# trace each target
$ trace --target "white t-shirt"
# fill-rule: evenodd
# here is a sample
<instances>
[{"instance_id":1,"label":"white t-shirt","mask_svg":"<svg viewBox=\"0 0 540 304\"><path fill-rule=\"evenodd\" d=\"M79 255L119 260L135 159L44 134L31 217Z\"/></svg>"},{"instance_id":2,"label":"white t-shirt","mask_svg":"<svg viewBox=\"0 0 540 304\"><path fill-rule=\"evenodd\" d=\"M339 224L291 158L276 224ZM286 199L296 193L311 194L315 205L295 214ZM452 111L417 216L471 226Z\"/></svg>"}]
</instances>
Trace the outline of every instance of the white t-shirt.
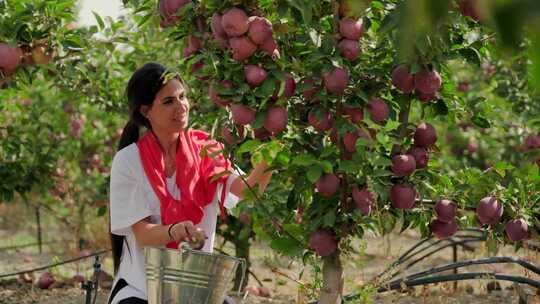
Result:
<instances>
[{"instance_id":1,"label":"white t-shirt","mask_svg":"<svg viewBox=\"0 0 540 304\"><path fill-rule=\"evenodd\" d=\"M147 299L146 278L144 260L145 260L143 248L138 245L132 230L132 225L144 218L150 217L150 222L161 224L160 203L144 171L137 146L133 143L117 152L113 159L111 172L110 189L110 206L111 230L113 234L125 236L120 265L114 281L115 285L121 277L129 284L118 292L111 303L115 304L124 298L135 297ZM202 229L208 237L202 250L206 252L212 252L215 236L217 217L220 211L218 203L223 185L219 184L212 202L205 207L203 219L196 226ZM227 180L226 191L225 208L230 209L236 206L239 198L228 191L233 181L243 172L239 171L230 175ZM175 199L180 200L180 190L177 186L175 175L167 179L168 190Z\"/></svg>"}]
</instances>

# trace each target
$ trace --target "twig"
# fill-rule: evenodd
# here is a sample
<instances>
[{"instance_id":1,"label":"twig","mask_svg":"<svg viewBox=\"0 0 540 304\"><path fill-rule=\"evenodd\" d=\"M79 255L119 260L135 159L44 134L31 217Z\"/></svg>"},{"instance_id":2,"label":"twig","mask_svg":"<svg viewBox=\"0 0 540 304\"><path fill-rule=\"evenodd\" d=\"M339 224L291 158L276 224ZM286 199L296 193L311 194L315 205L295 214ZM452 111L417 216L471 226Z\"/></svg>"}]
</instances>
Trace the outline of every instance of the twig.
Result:
<instances>
[{"instance_id":1,"label":"twig","mask_svg":"<svg viewBox=\"0 0 540 304\"><path fill-rule=\"evenodd\" d=\"M274 273L282 276L300 285L304 285L306 284L298 280L293 278L277 269L278 268L272 267L271 270Z\"/></svg>"}]
</instances>

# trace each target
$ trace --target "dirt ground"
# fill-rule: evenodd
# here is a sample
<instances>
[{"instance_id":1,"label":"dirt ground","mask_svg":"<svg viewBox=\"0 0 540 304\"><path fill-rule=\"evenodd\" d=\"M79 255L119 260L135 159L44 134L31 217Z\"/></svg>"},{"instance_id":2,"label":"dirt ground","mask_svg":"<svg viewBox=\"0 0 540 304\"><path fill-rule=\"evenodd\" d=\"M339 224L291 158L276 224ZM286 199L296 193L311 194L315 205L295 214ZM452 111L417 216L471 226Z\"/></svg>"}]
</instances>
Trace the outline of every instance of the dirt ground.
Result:
<instances>
[{"instance_id":1,"label":"dirt ground","mask_svg":"<svg viewBox=\"0 0 540 304\"><path fill-rule=\"evenodd\" d=\"M413 303L435 303L439 304L452 303L519 303L518 293L512 284L500 281L500 290L488 291L489 280L472 280L459 282L457 291L453 291L453 283L447 283L419 287L403 292L369 293L371 301L360 299L346 303L394 303L398 304ZM400 234L393 234L383 237L368 234L363 240L355 240L351 247L359 252L344 260L344 294L359 292L359 288L384 269L393 261L419 240L418 235L410 230ZM245 304L264 303L272 304L285 303L299 303L299 282L312 282L313 269L305 268L303 278L298 275L303 269L300 261L292 261L273 252L266 244L254 242L251 253L252 259L252 270L257 277L270 290L271 298L261 298L249 294L244 298L237 301ZM35 284L25 283L18 276L0 279L0 304L15 303L19 304L40 303L51 304L55 303L80 304L85 303L85 291L81 289L80 285L69 280L74 274L79 273L89 278L93 272L92 264L94 260L90 258L78 263L73 263L55 268L52 271L58 279L52 289L42 291ZM32 229L9 229L10 225L0 222L0 275L7 273L33 268L73 257L73 252L56 243L44 246L44 253L39 254L36 247L12 249L2 249L3 247L33 241ZM425 270L433 266L451 262L453 252L449 249L444 249L416 265L411 271ZM525 275L540 281L538 276L533 276L514 265L469 267L466 271L492 271L518 275ZM517 256L540 265L540 254L534 251L521 250L516 253L511 247L506 247L499 251L499 256ZM487 257L485 248L480 243L472 252L458 251L458 259L466 259ZM106 303L110 278L105 277L100 281L105 282L99 289L96 303ZM522 292L528 295L528 303L540 303L540 298L532 289L524 288ZM112 260L107 255L103 263L103 268L106 273L112 273ZM250 275L248 285L257 286L257 281ZM38 278L41 271L34 274L34 282ZM233 252L230 248L224 247L225 252Z\"/></svg>"}]
</instances>

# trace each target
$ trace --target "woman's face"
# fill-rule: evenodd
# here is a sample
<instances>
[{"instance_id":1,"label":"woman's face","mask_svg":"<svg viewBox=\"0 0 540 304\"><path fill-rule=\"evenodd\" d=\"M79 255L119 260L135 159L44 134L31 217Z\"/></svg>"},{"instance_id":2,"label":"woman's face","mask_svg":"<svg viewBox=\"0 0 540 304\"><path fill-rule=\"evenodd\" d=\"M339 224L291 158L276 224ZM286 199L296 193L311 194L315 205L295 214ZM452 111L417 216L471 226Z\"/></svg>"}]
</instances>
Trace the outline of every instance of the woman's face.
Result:
<instances>
[{"instance_id":1,"label":"woman's face","mask_svg":"<svg viewBox=\"0 0 540 304\"><path fill-rule=\"evenodd\" d=\"M141 106L141 112L150 122L153 130L159 132L178 132L187 128L189 115L189 103L186 97L187 92L185 90L181 82L176 79L171 79L166 85L161 88L151 106Z\"/></svg>"}]
</instances>

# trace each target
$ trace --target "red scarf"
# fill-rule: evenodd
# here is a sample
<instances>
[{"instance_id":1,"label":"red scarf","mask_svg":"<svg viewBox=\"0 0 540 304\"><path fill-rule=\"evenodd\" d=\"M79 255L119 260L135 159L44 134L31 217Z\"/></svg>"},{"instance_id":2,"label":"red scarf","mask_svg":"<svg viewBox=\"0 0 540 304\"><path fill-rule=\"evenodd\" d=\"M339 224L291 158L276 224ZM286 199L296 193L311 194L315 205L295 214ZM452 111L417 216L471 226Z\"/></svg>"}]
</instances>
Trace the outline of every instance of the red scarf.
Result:
<instances>
[{"instance_id":1,"label":"red scarf","mask_svg":"<svg viewBox=\"0 0 540 304\"><path fill-rule=\"evenodd\" d=\"M226 215L223 206L226 193L226 181L229 174L230 162L224 158L223 153L215 153L222 150L223 146L215 140L209 140L207 133L197 130L190 130L186 132L180 132L176 157L176 183L181 192L181 200L175 200L167 188L164 159L156 137L151 131L147 131L137 142L137 146L145 173L153 189L160 201L161 218L163 226L182 221L190 220L195 224L199 224L204 214L204 207L212 202L218 183L223 183L221 198L219 204L222 216ZM177 248L179 244L172 242L166 245L171 248ZM200 152L204 153L202 158Z\"/></svg>"}]
</instances>

